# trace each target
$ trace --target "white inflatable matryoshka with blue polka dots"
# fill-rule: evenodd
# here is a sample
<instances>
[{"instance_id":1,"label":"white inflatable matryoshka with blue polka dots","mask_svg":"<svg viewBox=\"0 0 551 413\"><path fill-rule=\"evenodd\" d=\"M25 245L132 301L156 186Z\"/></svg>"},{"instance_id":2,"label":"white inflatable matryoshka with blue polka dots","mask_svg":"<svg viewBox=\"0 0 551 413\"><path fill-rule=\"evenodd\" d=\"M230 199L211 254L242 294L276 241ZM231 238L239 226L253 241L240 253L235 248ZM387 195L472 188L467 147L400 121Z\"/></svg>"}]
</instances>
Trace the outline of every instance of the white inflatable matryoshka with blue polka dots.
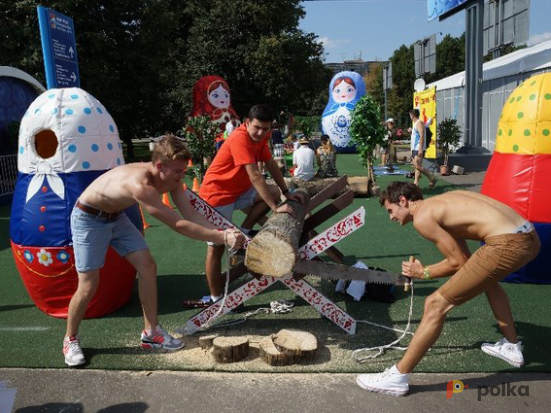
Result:
<instances>
[{"instance_id":1,"label":"white inflatable matryoshka with blue polka dots","mask_svg":"<svg viewBox=\"0 0 551 413\"><path fill-rule=\"evenodd\" d=\"M322 115L322 129L323 133L328 135L332 142L338 152L355 152L355 147L350 145L351 141L349 130L352 112L360 98L365 95L366 88L364 80L358 73L349 71L344 71L336 74L332 79L329 86L329 101Z\"/></svg>"},{"instance_id":2,"label":"white inflatable matryoshka with blue polka dots","mask_svg":"<svg viewBox=\"0 0 551 413\"><path fill-rule=\"evenodd\" d=\"M20 274L30 295L41 310L56 317L66 317L68 303L76 288L77 278L73 257L70 224L71 211L78 197L93 180L108 170L124 163L122 147L114 120L100 102L84 90L77 88L47 89L29 107L21 122L19 134L18 175L13 201L10 228L13 254ZM87 312L86 317L103 315L119 307L130 297L135 271L127 262L110 249L101 273L100 287ZM137 206L125 211L140 230L143 226ZM117 272L108 277L104 275L109 272Z\"/></svg>"}]
</instances>

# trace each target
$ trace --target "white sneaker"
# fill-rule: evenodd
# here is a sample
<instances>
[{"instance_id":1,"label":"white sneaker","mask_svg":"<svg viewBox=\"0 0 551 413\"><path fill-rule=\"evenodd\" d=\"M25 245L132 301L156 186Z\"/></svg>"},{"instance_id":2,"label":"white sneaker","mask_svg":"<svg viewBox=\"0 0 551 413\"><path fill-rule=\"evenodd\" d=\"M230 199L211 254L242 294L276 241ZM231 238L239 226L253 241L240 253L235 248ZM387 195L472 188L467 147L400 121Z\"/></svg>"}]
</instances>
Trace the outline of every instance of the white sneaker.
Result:
<instances>
[{"instance_id":1,"label":"white sneaker","mask_svg":"<svg viewBox=\"0 0 551 413\"><path fill-rule=\"evenodd\" d=\"M80 339L78 335L69 337L65 337L63 343L63 353L65 357L65 363L70 367L81 365L85 363L85 358L82 350L80 346Z\"/></svg>"},{"instance_id":2,"label":"white sneaker","mask_svg":"<svg viewBox=\"0 0 551 413\"><path fill-rule=\"evenodd\" d=\"M151 349L158 348L166 350L172 351L180 349L184 347L184 343L180 340L176 339L172 336L165 330L162 327L158 326L155 332L148 336L144 329L141 335L141 347L145 349Z\"/></svg>"},{"instance_id":3,"label":"white sneaker","mask_svg":"<svg viewBox=\"0 0 551 413\"><path fill-rule=\"evenodd\" d=\"M357 377L357 384L362 388L369 391L396 396L405 396L409 390L409 378L408 374L403 374L398 371L395 365L392 368L386 369L383 373L369 374L362 374Z\"/></svg>"},{"instance_id":4,"label":"white sneaker","mask_svg":"<svg viewBox=\"0 0 551 413\"><path fill-rule=\"evenodd\" d=\"M522 352L522 344L520 341L516 343L511 343L505 338L503 338L495 344L491 343L483 343L481 346L481 350L485 353L490 355L501 359L507 362L513 366L519 368L524 365L524 358Z\"/></svg>"}]
</instances>

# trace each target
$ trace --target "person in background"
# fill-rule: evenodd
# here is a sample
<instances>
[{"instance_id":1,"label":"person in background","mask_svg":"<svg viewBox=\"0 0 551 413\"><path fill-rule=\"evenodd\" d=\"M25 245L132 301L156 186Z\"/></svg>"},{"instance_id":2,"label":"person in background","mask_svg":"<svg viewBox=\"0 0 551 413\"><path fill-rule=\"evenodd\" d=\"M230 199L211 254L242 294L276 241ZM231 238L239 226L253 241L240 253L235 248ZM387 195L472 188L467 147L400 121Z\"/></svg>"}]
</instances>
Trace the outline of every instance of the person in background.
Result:
<instances>
[{"instance_id":1,"label":"person in background","mask_svg":"<svg viewBox=\"0 0 551 413\"><path fill-rule=\"evenodd\" d=\"M383 138L383 142L381 146L381 161L380 166L385 166L389 163L391 163L390 156L394 134L395 123L393 118L388 118L385 123L386 129L385 134Z\"/></svg>"},{"instance_id":2,"label":"person in background","mask_svg":"<svg viewBox=\"0 0 551 413\"><path fill-rule=\"evenodd\" d=\"M278 122L274 120L273 124L272 125L272 129L271 140L272 146L279 145L283 145L284 143L283 135L277 123Z\"/></svg>"},{"instance_id":3,"label":"person in background","mask_svg":"<svg viewBox=\"0 0 551 413\"><path fill-rule=\"evenodd\" d=\"M418 109L412 109L409 113L413 125L411 133L411 141L412 163L415 169L414 184L418 187L421 174L425 175L430 181L428 189L432 189L436 185L437 179L431 172L422 165L423 160L426 149L426 129L423 121L419 118L420 114Z\"/></svg>"},{"instance_id":4,"label":"person in background","mask_svg":"<svg viewBox=\"0 0 551 413\"><path fill-rule=\"evenodd\" d=\"M309 140L304 137L299 140L300 146L293 154L293 158L294 178L303 180L307 181L313 178L315 174L314 171L315 152L309 147Z\"/></svg>"},{"instance_id":5,"label":"person in background","mask_svg":"<svg viewBox=\"0 0 551 413\"><path fill-rule=\"evenodd\" d=\"M328 135L323 134L320 139L321 144L318 148L316 152L317 163L319 168L317 172L317 176L321 178L330 177L334 177L338 176L338 172L336 166L336 160L337 154L335 149Z\"/></svg>"}]
</instances>

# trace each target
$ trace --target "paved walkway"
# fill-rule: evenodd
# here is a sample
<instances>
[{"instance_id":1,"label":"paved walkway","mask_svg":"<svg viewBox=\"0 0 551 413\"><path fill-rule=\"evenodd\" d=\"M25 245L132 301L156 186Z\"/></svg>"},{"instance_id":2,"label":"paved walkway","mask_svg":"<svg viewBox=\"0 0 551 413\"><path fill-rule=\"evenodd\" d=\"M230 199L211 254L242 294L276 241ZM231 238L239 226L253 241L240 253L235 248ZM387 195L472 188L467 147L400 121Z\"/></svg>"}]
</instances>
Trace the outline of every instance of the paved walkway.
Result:
<instances>
[{"instance_id":1,"label":"paved walkway","mask_svg":"<svg viewBox=\"0 0 551 413\"><path fill-rule=\"evenodd\" d=\"M48 370L0 369L0 378L9 380L18 391L14 413L145 413L223 413L230 412L247 413L333 413L384 412L401 413L424 412L529 412L533 413L548 412L551 404L550 375L530 373L522 374L414 374L409 396L399 398L366 392L355 384L356 375L346 374L245 374L178 372L145 372L78 370ZM446 383L451 380L461 380L469 388L446 400Z\"/></svg>"}]
</instances>

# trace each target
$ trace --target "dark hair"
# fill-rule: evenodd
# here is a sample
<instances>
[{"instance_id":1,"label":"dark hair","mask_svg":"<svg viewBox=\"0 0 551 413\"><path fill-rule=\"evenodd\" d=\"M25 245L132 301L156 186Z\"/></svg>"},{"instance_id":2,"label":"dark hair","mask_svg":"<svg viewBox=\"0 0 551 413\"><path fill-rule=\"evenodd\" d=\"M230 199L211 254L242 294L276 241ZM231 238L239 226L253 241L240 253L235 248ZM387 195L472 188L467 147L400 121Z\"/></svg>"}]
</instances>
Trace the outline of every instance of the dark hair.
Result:
<instances>
[{"instance_id":1,"label":"dark hair","mask_svg":"<svg viewBox=\"0 0 551 413\"><path fill-rule=\"evenodd\" d=\"M321 134L320 140L323 141L328 141L330 139L328 135L327 134L323 134L322 136Z\"/></svg>"},{"instance_id":2,"label":"dark hair","mask_svg":"<svg viewBox=\"0 0 551 413\"><path fill-rule=\"evenodd\" d=\"M419 110L415 108L409 111L410 114L417 118L419 118L420 114Z\"/></svg>"},{"instance_id":3,"label":"dark hair","mask_svg":"<svg viewBox=\"0 0 551 413\"><path fill-rule=\"evenodd\" d=\"M400 200L400 196L404 196L408 201L413 201L422 200L423 198L422 192L420 188L412 183L408 182L399 181L395 181L388 185L386 190L382 191L379 201L381 206L384 206L386 200L391 203L398 204Z\"/></svg>"},{"instance_id":4,"label":"dark hair","mask_svg":"<svg viewBox=\"0 0 551 413\"><path fill-rule=\"evenodd\" d=\"M248 118L250 122L256 119L261 122L268 122L272 123L274 119L274 114L272 109L269 105L265 104L260 104L252 107L248 114Z\"/></svg>"}]
</instances>

